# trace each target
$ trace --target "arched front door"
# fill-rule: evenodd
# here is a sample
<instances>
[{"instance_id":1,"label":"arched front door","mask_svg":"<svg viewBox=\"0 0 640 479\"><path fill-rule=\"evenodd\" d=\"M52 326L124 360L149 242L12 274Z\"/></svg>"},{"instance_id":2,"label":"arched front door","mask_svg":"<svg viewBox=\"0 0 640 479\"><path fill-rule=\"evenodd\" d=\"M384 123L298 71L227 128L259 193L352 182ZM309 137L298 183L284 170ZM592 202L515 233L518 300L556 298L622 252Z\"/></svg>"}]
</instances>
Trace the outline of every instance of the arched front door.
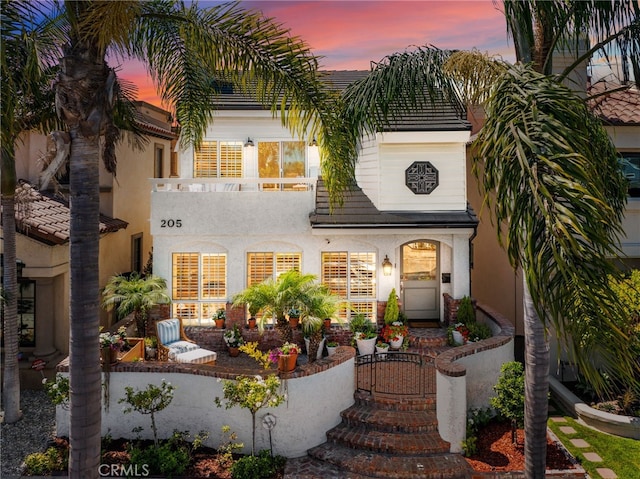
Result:
<instances>
[{"instance_id":1,"label":"arched front door","mask_svg":"<svg viewBox=\"0 0 640 479\"><path fill-rule=\"evenodd\" d=\"M440 299L439 264L438 258L439 250L438 242L422 241L416 241L402 245L401 250L401 298L404 312L409 320L418 320L439 321L440 317Z\"/></svg>"}]
</instances>

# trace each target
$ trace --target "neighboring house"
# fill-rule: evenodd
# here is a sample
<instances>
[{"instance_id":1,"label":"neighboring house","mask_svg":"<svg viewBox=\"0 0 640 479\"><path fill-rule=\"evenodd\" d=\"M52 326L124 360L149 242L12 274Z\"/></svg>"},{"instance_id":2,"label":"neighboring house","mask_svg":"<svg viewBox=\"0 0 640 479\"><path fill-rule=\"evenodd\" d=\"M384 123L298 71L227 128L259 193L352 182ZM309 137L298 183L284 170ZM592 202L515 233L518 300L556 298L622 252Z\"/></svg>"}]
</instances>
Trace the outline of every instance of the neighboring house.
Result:
<instances>
[{"instance_id":1,"label":"neighboring house","mask_svg":"<svg viewBox=\"0 0 640 479\"><path fill-rule=\"evenodd\" d=\"M621 156L621 165L629 182L629 195L623 222L625 234L620 243L623 267L628 269L640 268L640 92L636 89L627 89L591 100L589 104L593 112L602 119L606 129ZM498 244L495 226L490 222L489 211L481 211L481 199L475 186L475 180L469 173L469 202L479 212L480 222L477 237L474 241L474 267L472 273L472 286L471 291L474 298L490 306L510 320L516 327L516 336L523 336L522 279L520 271L514 271L509 264L506 254ZM599 82L588 91L590 95L601 93L604 89L613 90L621 86ZM562 374L562 363L555 367L556 353L552 359L552 373Z\"/></svg>"},{"instance_id":2,"label":"neighboring house","mask_svg":"<svg viewBox=\"0 0 640 479\"><path fill-rule=\"evenodd\" d=\"M69 207L64 198L68 187L68 176L61 179L59 191L55 192L52 186L38 190L42 167L41 160L50 145L44 135L31 132L24 135L16 153L17 176L21 179L17 191L16 219L19 266L20 297L18 303L21 339L20 350L26 358L35 357L47 360L59 354L68 355L69 329ZM117 176L113 178L101 165L100 180L100 286L104 285L112 275L133 271L142 271L151 254L152 242L149 225L150 204L147 177L167 177L170 173L170 153L175 136L171 129L171 120L168 112L147 103L139 102L137 120L149 142L140 150L133 149L126 139L117 146L116 155L118 161ZM108 325L108 315L103 313L103 324Z\"/></svg>"},{"instance_id":3,"label":"neighboring house","mask_svg":"<svg viewBox=\"0 0 640 479\"><path fill-rule=\"evenodd\" d=\"M356 172L357 184L344 194L344 204L331 212L327 190L321 178L318 149L313 138L295 138L271 112L227 86L216 100L217 110L199 148L179 149L179 178L155 180L151 198L151 232L154 239L153 272L165 278L170 286L173 313L190 325L211 325L214 311L227 305L236 292L293 268L314 275L347 302L340 315L347 320L353 310L366 313L371 320L382 315L390 290L396 288L403 310L412 321L440 322L444 316L443 293L458 299L470 293L470 247L478 222L467 202L466 149L471 127L462 108L443 104L403 118L384 131L363 140ZM328 80L338 89L366 75L365 71L329 72Z\"/></svg>"}]
</instances>

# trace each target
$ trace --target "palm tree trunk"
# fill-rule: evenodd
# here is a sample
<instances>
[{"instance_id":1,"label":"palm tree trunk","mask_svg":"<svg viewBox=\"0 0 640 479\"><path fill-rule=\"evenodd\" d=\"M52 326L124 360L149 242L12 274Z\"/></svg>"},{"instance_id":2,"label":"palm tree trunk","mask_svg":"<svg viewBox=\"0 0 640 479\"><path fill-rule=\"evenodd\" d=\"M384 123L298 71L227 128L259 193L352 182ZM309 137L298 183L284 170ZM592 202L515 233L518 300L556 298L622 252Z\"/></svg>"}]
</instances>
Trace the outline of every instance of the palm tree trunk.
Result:
<instances>
[{"instance_id":1,"label":"palm tree trunk","mask_svg":"<svg viewBox=\"0 0 640 479\"><path fill-rule=\"evenodd\" d=\"M22 416L20 409L20 387L18 358L19 340L19 328L17 312L17 296L18 292L17 281L16 250L15 195L16 178L14 158L10 158L3 148L2 159L2 179L1 192L3 236L3 285L5 301L4 306L4 323L3 327L4 339L3 401L4 421L9 424L17 422Z\"/></svg>"},{"instance_id":2,"label":"palm tree trunk","mask_svg":"<svg viewBox=\"0 0 640 479\"><path fill-rule=\"evenodd\" d=\"M525 479L544 479L546 467L546 446L548 405L550 350L544 326L535 309L526 282L526 278L523 274L524 329L525 333L525 415L524 419L526 435L525 440Z\"/></svg>"},{"instance_id":3,"label":"palm tree trunk","mask_svg":"<svg viewBox=\"0 0 640 479\"><path fill-rule=\"evenodd\" d=\"M293 338L293 333L288 321L286 317L282 316L283 317L277 317L275 326L279 333L281 338L282 342L291 342Z\"/></svg>"},{"instance_id":4,"label":"palm tree trunk","mask_svg":"<svg viewBox=\"0 0 640 479\"><path fill-rule=\"evenodd\" d=\"M56 89L56 103L62 119L68 126L71 139L70 170L70 202L71 210L70 233L70 369L70 451L69 474L71 479L97 479L100 460L101 418L101 373L98 337L99 333L99 179L100 137L108 121L111 105L110 72L104 60L105 54L92 41L72 37L72 43L61 62L61 71ZM71 2L66 8L79 10L80 17L89 4L85 2Z\"/></svg>"},{"instance_id":5,"label":"palm tree trunk","mask_svg":"<svg viewBox=\"0 0 640 479\"><path fill-rule=\"evenodd\" d=\"M309 344L308 359L309 363L316 361L319 347L322 340L322 330L319 330L312 333L309 338Z\"/></svg>"}]
</instances>

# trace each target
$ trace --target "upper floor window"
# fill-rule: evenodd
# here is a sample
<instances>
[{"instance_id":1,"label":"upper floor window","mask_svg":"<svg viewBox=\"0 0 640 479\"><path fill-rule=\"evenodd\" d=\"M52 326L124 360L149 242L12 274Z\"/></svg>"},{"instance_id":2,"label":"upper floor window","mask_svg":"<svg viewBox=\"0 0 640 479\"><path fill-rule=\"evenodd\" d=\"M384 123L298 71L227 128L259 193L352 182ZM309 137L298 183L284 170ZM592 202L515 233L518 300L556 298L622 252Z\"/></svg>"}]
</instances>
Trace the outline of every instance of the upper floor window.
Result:
<instances>
[{"instance_id":1,"label":"upper floor window","mask_svg":"<svg viewBox=\"0 0 640 479\"><path fill-rule=\"evenodd\" d=\"M372 252L322 252L322 283L328 287L330 291L344 299L347 303L340 312L340 318L349 320L352 311L363 313L371 320L375 322L377 311L376 284L377 267L376 254Z\"/></svg>"},{"instance_id":2,"label":"upper floor window","mask_svg":"<svg viewBox=\"0 0 640 479\"><path fill-rule=\"evenodd\" d=\"M182 318L184 324L191 325L213 324L212 318L217 309L226 307L227 295L227 272L226 268L227 260L226 254L182 253L174 253L172 264L172 303L174 316Z\"/></svg>"},{"instance_id":3,"label":"upper floor window","mask_svg":"<svg viewBox=\"0 0 640 479\"><path fill-rule=\"evenodd\" d=\"M242 169L242 142L220 141L203 141L200 146L194 153L194 178L238 178L243 176Z\"/></svg>"},{"instance_id":4,"label":"upper floor window","mask_svg":"<svg viewBox=\"0 0 640 479\"><path fill-rule=\"evenodd\" d=\"M294 178L306 176L306 145L304 141L285 141L281 142L261 141L258 144L258 172L260 178ZM264 185L262 189L280 189L280 185L276 184ZM283 185L283 189L294 190L296 185L292 184Z\"/></svg>"},{"instance_id":5,"label":"upper floor window","mask_svg":"<svg viewBox=\"0 0 640 479\"><path fill-rule=\"evenodd\" d=\"M640 197L640 152L620 152L621 157L620 161L623 169L623 173L629 182L628 189L629 196L636 198Z\"/></svg>"}]
</instances>

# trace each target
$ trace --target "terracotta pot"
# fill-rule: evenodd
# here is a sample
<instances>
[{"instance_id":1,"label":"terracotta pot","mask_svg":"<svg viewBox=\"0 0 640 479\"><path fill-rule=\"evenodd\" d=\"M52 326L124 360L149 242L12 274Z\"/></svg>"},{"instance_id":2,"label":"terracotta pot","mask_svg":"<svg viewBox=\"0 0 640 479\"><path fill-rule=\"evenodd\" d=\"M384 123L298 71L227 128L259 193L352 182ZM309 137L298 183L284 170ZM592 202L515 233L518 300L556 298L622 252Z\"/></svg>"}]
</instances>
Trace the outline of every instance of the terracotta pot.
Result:
<instances>
[{"instance_id":1,"label":"terracotta pot","mask_svg":"<svg viewBox=\"0 0 640 479\"><path fill-rule=\"evenodd\" d=\"M297 329L299 321L299 318L289 318L289 323L291 328L293 329Z\"/></svg>"},{"instance_id":2,"label":"terracotta pot","mask_svg":"<svg viewBox=\"0 0 640 479\"><path fill-rule=\"evenodd\" d=\"M225 323L224 319L215 319L216 328L221 329L225 328L224 327L224 323Z\"/></svg>"},{"instance_id":3,"label":"terracotta pot","mask_svg":"<svg viewBox=\"0 0 640 479\"><path fill-rule=\"evenodd\" d=\"M229 356L233 357L237 357L239 355L240 351L238 347L228 347Z\"/></svg>"},{"instance_id":4,"label":"terracotta pot","mask_svg":"<svg viewBox=\"0 0 640 479\"><path fill-rule=\"evenodd\" d=\"M296 369L296 365L298 353L294 353L287 355L281 355L278 359L278 372L290 372Z\"/></svg>"},{"instance_id":5,"label":"terracotta pot","mask_svg":"<svg viewBox=\"0 0 640 479\"><path fill-rule=\"evenodd\" d=\"M250 318L248 321L248 328L251 330L255 329L256 325L256 319L254 318Z\"/></svg>"},{"instance_id":6,"label":"terracotta pot","mask_svg":"<svg viewBox=\"0 0 640 479\"><path fill-rule=\"evenodd\" d=\"M118 361L118 350L113 349L106 347L101 349L101 359L103 364L115 365Z\"/></svg>"},{"instance_id":7,"label":"terracotta pot","mask_svg":"<svg viewBox=\"0 0 640 479\"><path fill-rule=\"evenodd\" d=\"M331 327L331 319L328 318L324 320L324 326L325 330L330 331Z\"/></svg>"}]
</instances>

